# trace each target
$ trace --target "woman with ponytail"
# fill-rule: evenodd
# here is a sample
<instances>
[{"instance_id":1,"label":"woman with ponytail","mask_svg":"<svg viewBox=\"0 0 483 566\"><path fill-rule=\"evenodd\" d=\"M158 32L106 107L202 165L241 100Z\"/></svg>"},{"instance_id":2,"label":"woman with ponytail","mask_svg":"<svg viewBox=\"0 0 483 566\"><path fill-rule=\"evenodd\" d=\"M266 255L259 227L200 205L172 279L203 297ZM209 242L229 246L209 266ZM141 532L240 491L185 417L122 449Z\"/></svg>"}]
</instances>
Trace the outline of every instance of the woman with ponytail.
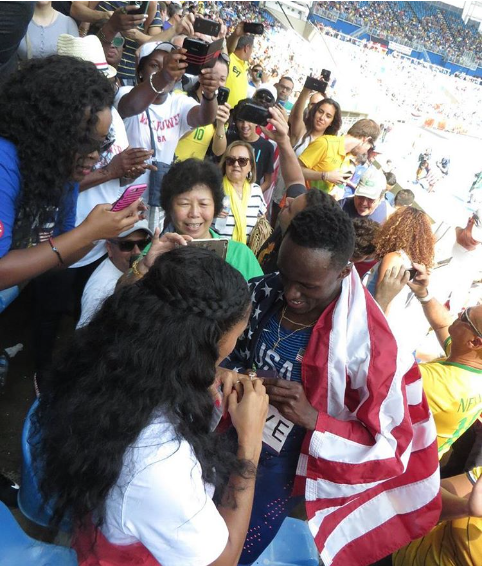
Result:
<instances>
[{"instance_id":1,"label":"woman with ponytail","mask_svg":"<svg viewBox=\"0 0 483 566\"><path fill-rule=\"evenodd\" d=\"M35 417L41 438L36 450L44 468L43 494L55 503L54 525L67 516L75 522L74 544L81 566L132 564L174 566L236 566L245 540L253 500L254 484L268 402L261 380L243 377L227 399L227 408L237 433L238 445L213 432L215 407L213 395L216 367L232 351L239 335L244 332L250 312L250 298L245 280L238 271L210 251L184 246L159 256L147 274L134 284L122 288L108 298L88 326L78 330L54 369L52 387L43 394Z\"/></svg>"}]
</instances>

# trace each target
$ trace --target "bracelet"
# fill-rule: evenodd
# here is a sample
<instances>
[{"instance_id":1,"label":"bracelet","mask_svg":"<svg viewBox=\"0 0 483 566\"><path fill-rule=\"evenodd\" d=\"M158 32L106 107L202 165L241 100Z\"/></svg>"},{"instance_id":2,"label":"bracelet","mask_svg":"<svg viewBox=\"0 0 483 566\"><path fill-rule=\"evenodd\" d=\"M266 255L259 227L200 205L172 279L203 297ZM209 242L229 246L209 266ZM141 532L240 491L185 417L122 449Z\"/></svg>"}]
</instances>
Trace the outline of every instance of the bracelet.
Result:
<instances>
[{"instance_id":1,"label":"bracelet","mask_svg":"<svg viewBox=\"0 0 483 566\"><path fill-rule=\"evenodd\" d=\"M143 276L143 275L139 270L138 265L141 260L145 258L143 257L141 257L134 261L131 267L131 269L134 275L140 278L144 277Z\"/></svg>"},{"instance_id":2,"label":"bracelet","mask_svg":"<svg viewBox=\"0 0 483 566\"><path fill-rule=\"evenodd\" d=\"M152 73L149 78L149 82L151 87L154 92L160 95L165 93L165 91L166 87L165 87L161 90L156 89L153 83L153 76L157 73Z\"/></svg>"},{"instance_id":3,"label":"bracelet","mask_svg":"<svg viewBox=\"0 0 483 566\"><path fill-rule=\"evenodd\" d=\"M211 102L212 101L216 98L216 96L213 92L213 96L210 98L207 97L203 91L202 93L202 98L207 101Z\"/></svg>"},{"instance_id":4,"label":"bracelet","mask_svg":"<svg viewBox=\"0 0 483 566\"><path fill-rule=\"evenodd\" d=\"M425 297L420 297L416 296L419 302L424 305L431 301L433 299L433 295L429 291Z\"/></svg>"},{"instance_id":5,"label":"bracelet","mask_svg":"<svg viewBox=\"0 0 483 566\"><path fill-rule=\"evenodd\" d=\"M221 134L216 134L216 138L221 139L223 139L225 136L224 132L223 134L219 135Z\"/></svg>"},{"instance_id":6,"label":"bracelet","mask_svg":"<svg viewBox=\"0 0 483 566\"><path fill-rule=\"evenodd\" d=\"M63 259L60 252L55 245L53 241L52 237L49 237L48 241L50 245L52 250L57 256L59 260L59 265L63 265L64 263Z\"/></svg>"},{"instance_id":7,"label":"bracelet","mask_svg":"<svg viewBox=\"0 0 483 566\"><path fill-rule=\"evenodd\" d=\"M97 37L99 38L101 42L107 43L111 44L111 40L108 40L101 28L97 33Z\"/></svg>"},{"instance_id":8,"label":"bracelet","mask_svg":"<svg viewBox=\"0 0 483 566\"><path fill-rule=\"evenodd\" d=\"M323 181L327 181L327 172L321 172L321 180Z\"/></svg>"}]
</instances>

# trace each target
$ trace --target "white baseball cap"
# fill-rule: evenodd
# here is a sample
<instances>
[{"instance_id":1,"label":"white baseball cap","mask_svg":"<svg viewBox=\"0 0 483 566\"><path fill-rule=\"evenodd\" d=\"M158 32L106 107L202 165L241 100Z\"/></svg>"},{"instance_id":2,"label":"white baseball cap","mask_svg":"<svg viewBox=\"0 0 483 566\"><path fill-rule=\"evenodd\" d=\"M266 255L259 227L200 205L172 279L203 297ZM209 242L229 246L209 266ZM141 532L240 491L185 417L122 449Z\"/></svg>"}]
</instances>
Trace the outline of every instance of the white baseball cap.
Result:
<instances>
[{"instance_id":1,"label":"white baseball cap","mask_svg":"<svg viewBox=\"0 0 483 566\"><path fill-rule=\"evenodd\" d=\"M277 92L274 86L270 84L266 83L262 83L255 91L255 95L256 94L262 91L264 91L269 92L275 101L277 100Z\"/></svg>"},{"instance_id":2,"label":"white baseball cap","mask_svg":"<svg viewBox=\"0 0 483 566\"><path fill-rule=\"evenodd\" d=\"M169 53L178 48L170 42L149 42L142 45L138 52L138 64L143 58L148 56L152 54L155 50L159 50L164 51Z\"/></svg>"},{"instance_id":3,"label":"white baseball cap","mask_svg":"<svg viewBox=\"0 0 483 566\"><path fill-rule=\"evenodd\" d=\"M362 176L353 196L360 196L375 200L379 199L382 193L386 188L386 178L382 171L373 166L371 166Z\"/></svg>"},{"instance_id":4,"label":"white baseball cap","mask_svg":"<svg viewBox=\"0 0 483 566\"><path fill-rule=\"evenodd\" d=\"M118 235L118 238L122 238L126 237L135 232L139 230L142 230L148 233L151 237L153 236L153 232L152 231L149 227L148 221L145 219L141 220L139 220L133 227L125 231Z\"/></svg>"}]
</instances>

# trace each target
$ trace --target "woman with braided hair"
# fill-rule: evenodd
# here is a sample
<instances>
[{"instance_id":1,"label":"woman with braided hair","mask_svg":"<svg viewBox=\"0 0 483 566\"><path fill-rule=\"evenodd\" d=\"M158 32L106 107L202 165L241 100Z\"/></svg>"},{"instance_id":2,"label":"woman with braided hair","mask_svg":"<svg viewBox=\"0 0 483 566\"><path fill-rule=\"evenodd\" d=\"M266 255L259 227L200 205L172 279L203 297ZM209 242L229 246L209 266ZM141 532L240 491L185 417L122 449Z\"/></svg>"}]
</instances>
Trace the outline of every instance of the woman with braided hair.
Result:
<instances>
[{"instance_id":1,"label":"woman with braided hair","mask_svg":"<svg viewBox=\"0 0 483 566\"><path fill-rule=\"evenodd\" d=\"M269 403L262 382L241 376L237 388L227 399L227 407L238 436L238 448L225 436L213 433L215 405L212 393L217 365L232 351L240 334L245 330L250 312L250 298L246 283L238 271L210 251L184 246L159 256L145 277L134 284L121 288L106 300L88 326L79 329L54 368L52 387L42 395L35 419L42 436L36 451L45 471L42 489L45 497L55 500L54 524L67 515L75 522L74 546L81 566L132 564L174 566L237 565L247 531L253 499L256 468L261 449L261 437Z\"/></svg>"}]
</instances>

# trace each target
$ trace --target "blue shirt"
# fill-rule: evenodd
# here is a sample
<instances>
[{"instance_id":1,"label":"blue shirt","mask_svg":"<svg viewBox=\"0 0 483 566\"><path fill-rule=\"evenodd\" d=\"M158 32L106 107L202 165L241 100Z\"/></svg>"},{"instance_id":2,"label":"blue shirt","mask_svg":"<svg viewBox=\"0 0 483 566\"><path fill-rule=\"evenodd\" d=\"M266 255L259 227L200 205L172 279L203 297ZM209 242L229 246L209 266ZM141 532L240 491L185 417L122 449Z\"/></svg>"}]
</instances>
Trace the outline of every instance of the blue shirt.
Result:
<instances>
[{"instance_id":1,"label":"blue shirt","mask_svg":"<svg viewBox=\"0 0 483 566\"><path fill-rule=\"evenodd\" d=\"M6 255L10 249L26 248L39 242L40 227L31 224L27 225L18 217L20 204L22 180L19 162L15 145L9 141L0 137L0 257ZM75 226L76 211L78 192L78 184L76 183L67 187L60 207L62 214L56 211L54 215L56 219L51 227L43 227L42 232L51 231L53 236L72 230ZM63 220L58 221L59 217Z\"/></svg>"},{"instance_id":2,"label":"blue shirt","mask_svg":"<svg viewBox=\"0 0 483 566\"><path fill-rule=\"evenodd\" d=\"M312 328L297 331L287 330L281 325L279 329L279 317L275 314L269 320L266 326L261 334L256 348L255 363L257 368L266 370L275 368L280 378L301 383L301 363L311 335Z\"/></svg>"}]
</instances>

